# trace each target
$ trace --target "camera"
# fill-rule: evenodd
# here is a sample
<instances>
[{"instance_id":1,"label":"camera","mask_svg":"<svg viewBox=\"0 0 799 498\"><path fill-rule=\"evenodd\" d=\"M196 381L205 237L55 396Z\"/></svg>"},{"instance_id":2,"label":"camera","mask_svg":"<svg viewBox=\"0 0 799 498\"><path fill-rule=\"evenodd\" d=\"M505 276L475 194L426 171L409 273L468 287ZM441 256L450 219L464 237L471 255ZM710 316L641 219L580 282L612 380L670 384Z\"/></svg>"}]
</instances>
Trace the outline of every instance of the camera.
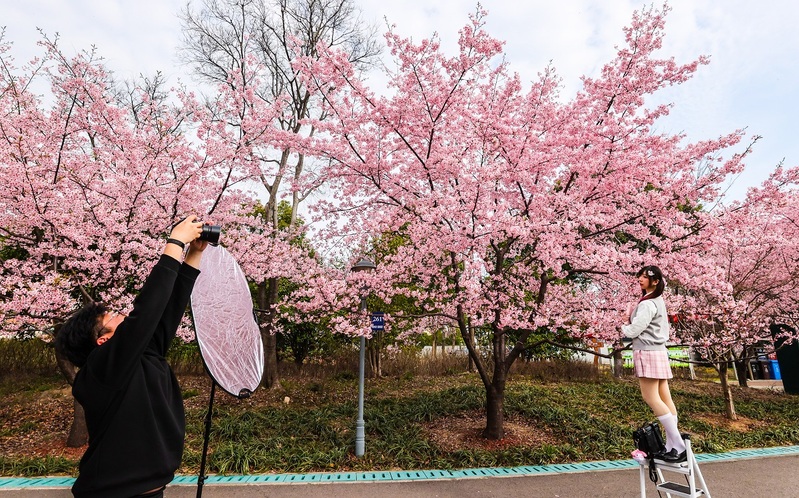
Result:
<instances>
[{"instance_id":1,"label":"camera","mask_svg":"<svg viewBox=\"0 0 799 498\"><path fill-rule=\"evenodd\" d=\"M198 239L209 243L213 245L218 245L221 232L221 226L216 225L202 224L202 232Z\"/></svg>"}]
</instances>

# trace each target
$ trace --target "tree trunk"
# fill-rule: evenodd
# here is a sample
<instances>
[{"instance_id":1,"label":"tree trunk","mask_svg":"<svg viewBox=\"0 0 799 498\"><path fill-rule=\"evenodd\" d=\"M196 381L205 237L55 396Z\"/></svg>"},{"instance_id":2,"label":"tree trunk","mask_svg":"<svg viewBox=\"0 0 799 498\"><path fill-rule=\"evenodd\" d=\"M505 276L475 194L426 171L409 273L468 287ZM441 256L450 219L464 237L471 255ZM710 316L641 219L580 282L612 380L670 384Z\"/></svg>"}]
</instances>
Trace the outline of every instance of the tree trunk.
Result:
<instances>
[{"instance_id":1,"label":"tree trunk","mask_svg":"<svg viewBox=\"0 0 799 498\"><path fill-rule=\"evenodd\" d=\"M84 409L77 400L74 400L73 411L73 418L66 444L67 447L74 448L80 447L88 443L88 428L86 422ZM56 355L57 365L59 370L70 385L73 385L78 369L70 362L61 356L56 349Z\"/></svg>"},{"instance_id":2,"label":"tree trunk","mask_svg":"<svg viewBox=\"0 0 799 498\"><path fill-rule=\"evenodd\" d=\"M613 374L614 378L620 379L623 375L624 362L622 354L622 343L615 343L612 355L613 359Z\"/></svg>"},{"instance_id":3,"label":"tree trunk","mask_svg":"<svg viewBox=\"0 0 799 498\"><path fill-rule=\"evenodd\" d=\"M467 330L467 335L464 339L468 340L470 344L474 345L476 352L476 346L474 340L474 332L472 327L468 325ZM475 372L476 368L475 361L472 356L471 351L468 357L468 364L467 371L471 373Z\"/></svg>"},{"instance_id":4,"label":"tree trunk","mask_svg":"<svg viewBox=\"0 0 799 498\"><path fill-rule=\"evenodd\" d=\"M494 440L498 440L504 438L504 394L509 366L506 367L507 351L505 337L505 332L496 327L496 321L493 331L493 353L494 359L493 374L489 385L486 385L486 426L483 432L483 437Z\"/></svg>"},{"instance_id":5,"label":"tree trunk","mask_svg":"<svg viewBox=\"0 0 799 498\"><path fill-rule=\"evenodd\" d=\"M720 362L717 370L719 374L725 405L725 415L730 420L737 420L738 418L735 409L733 400L731 387L728 380L728 362Z\"/></svg>"},{"instance_id":6,"label":"tree trunk","mask_svg":"<svg viewBox=\"0 0 799 498\"><path fill-rule=\"evenodd\" d=\"M486 389L487 398L486 417L487 415L486 426L482 434L486 439L498 440L504 438L504 393L505 383L503 378L500 386L495 378L491 387Z\"/></svg>"},{"instance_id":7,"label":"tree trunk","mask_svg":"<svg viewBox=\"0 0 799 498\"><path fill-rule=\"evenodd\" d=\"M67 439L66 446L72 448L78 448L88 443L88 428L86 422L85 413L83 407L77 400L73 400L73 419Z\"/></svg>"},{"instance_id":8,"label":"tree trunk","mask_svg":"<svg viewBox=\"0 0 799 498\"><path fill-rule=\"evenodd\" d=\"M278 390L282 388L279 379L277 363L277 338L274 325L275 315L276 315L275 306L278 296L278 278L271 278L258 285L258 307L266 312L262 314L262 319L260 325L261 334L264 345L264 372L262 380L263 387L274 390Z\"/></svg>"},{"instance_id":9,"label":"tree trunk","mask_svg":"<svg viewBox=\"0 0 799 498\"><path fill-rule=\"evenodd\" d=\"M744 387L748 387L748 379L747 375L748 367L748 360L735 360L735 368L739 386Z\"/></svg>"},{"instance_id":10,"label":"tree trunk","mask_svg":"<svg viewBox=\"0 0 799 498\"><path fill-rule=\"evenodd\" d=\"M367 353L369 364L369 376L372 378L383 378L381 356L382 332L381 331L375 331L372 338L367 340Z\"/></svg>"}]
</instances>

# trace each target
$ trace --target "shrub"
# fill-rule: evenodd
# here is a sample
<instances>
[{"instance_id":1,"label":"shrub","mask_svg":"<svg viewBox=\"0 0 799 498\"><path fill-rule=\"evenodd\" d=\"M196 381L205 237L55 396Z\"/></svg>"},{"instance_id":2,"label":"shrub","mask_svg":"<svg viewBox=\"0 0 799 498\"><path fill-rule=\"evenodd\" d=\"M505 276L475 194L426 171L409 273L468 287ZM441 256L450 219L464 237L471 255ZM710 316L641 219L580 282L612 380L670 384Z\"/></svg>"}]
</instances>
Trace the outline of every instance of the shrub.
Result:
<instances>
[{"instance_id":1,"label":"shrub","mask_svg":"<svg viewBox=\"0 0 799 498\"><path fill-rule=\"evenodd\" d=\"M58 373L54 350L51 344L38 338L31 339L0 339L0 374L33 374L49 376Z\"/></svg>"},{"instance_id":2,"label":"shrub","mask_svg":"<svg viewBox=\"0 0 799 498\"><path fill-rule=\"evenodd\" d=\"M200 374L204 372L204 367L197 341L187 342L179 340L174 340L167 353L167 359L176 375L189 375Z\"/></svg>"}]
</instances>

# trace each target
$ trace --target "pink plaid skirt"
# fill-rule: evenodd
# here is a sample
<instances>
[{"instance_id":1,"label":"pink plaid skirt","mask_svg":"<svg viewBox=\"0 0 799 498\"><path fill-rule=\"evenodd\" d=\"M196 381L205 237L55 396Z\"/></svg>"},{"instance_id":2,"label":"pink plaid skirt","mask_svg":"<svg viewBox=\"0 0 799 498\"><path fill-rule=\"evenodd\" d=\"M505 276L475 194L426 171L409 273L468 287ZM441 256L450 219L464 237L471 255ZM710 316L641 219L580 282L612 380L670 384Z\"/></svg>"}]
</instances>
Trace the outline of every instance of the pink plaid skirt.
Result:
<instances>
[{"instance_id":1,"label":"pink plaid skirt","mask_svg":"<svg viewBox=\"0 0 799 498\"><path fill-rule=\"evenodd\" d=\"M634 350L633 354L634 370L636 377L656 379L671 379L673 376L668 357L668 352L664 350Z\"/></svg>"}]
</instances>

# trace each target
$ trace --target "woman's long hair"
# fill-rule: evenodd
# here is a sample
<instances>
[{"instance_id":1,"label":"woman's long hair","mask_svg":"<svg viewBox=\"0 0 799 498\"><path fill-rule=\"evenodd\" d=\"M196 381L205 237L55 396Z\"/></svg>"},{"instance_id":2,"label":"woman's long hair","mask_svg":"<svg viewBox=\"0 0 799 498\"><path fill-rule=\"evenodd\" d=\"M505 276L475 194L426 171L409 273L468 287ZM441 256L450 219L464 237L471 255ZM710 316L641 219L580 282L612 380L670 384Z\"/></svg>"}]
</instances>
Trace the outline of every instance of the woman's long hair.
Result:
<instances>
[{"instance_id":1,"label":"woman's long hair","mask_svg":"<svg viewBox=\"0 0 799 498\"><path fill-rule=\"evenodd\" d=\"M640 301L648 299L654 299L662 295L665 288L665 281L662 272L659 267L653 265L642 267L636 275L636 277L645 276L651 281L658 280L655 289L652 293L648 294L645 289L642 289L642 297Z\"/></svg>"}]
</instances>

